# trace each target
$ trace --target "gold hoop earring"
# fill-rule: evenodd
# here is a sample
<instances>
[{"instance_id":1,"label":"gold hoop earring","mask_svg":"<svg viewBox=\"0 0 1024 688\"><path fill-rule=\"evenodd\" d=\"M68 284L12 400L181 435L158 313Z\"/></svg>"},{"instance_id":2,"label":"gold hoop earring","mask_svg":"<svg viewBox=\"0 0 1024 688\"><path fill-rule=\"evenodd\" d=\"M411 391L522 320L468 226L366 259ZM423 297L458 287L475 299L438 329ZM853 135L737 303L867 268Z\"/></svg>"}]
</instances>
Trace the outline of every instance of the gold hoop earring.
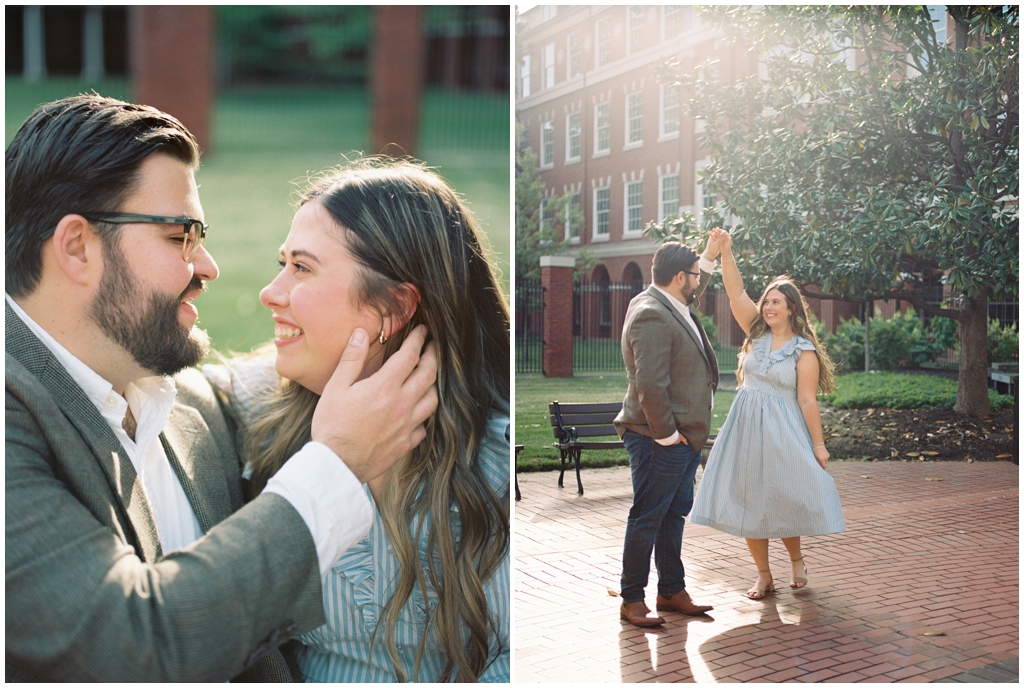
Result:
<instances>
[{"instance_id":1,"label":"gold hoop earring","mask_svg":"<svg viewBox=\"0 0 1024 688\"><path fill-rule=\"evenodd\" d=\"M381 345L385 345L388 340L388 338L384 331L383 324L379 334L378 340Z\"/></svg>"}]
</instances>

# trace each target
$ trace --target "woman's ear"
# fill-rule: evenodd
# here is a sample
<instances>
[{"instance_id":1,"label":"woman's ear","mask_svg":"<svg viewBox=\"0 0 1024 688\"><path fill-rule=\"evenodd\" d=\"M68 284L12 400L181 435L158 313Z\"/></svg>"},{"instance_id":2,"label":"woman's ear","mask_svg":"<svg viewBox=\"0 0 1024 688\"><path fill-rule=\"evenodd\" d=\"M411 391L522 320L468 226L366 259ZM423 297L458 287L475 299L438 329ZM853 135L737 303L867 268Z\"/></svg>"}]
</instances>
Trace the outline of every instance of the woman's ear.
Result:
<instances>
[{"instance_id":1,"label":"woman's ear","mask_svg":"<svg viewBox=\"0 0 1024 688\"><path fill-rule=\"evenodd\" d=\"M404 328L414 315L421 300L421 294L417 287L410 283L402 283L397 287L394 295L395 307L393 311L386 314L385 334L389 337Z\"/></svg>"}]
</instances>

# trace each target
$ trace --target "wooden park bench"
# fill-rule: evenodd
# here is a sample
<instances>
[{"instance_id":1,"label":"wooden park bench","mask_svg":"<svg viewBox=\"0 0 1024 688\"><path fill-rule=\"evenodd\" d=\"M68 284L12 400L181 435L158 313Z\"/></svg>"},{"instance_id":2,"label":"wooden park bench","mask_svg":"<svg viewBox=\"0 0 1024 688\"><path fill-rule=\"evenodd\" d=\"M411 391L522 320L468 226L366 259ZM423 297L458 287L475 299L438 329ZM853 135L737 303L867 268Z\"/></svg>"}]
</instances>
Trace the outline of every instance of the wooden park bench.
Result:
<instances>
[{"instance_id":1,"label":"wooden park bench","mask_svg":"<svg viewBox=\"0 0 1024 688\"><path fill-rule=\"evenodd\" d=\"M574 464L579 494L584 494L580 473L580 457L582 450L621 449L625 444L620 440L612 422L622 408L622 402L592 403L562 403L554 400L549 406L552 427L556 447L560 450L561 468L557 486L563 487L563 478L567 463ZM614 439L593 439L614 437Z\"/></svg>"},{"instance_id":2,"label":"wooden park bench","mask_svg":"<svg viewBox=\"0 0 1024 688\"><path fill-rule=\"evenodd\" d=\"M555 401L548 405L556 448L560 449L561 469L557 485L563 488L563 478L567 463L573 465L575 469L579 495L584 493L580 473L580 458L582 450L619 449L625 447L612 424L622 407L622 402L588 403L562 403ZM711 435L702 450L701 463L702 467L706 465L707 458L714 443L715 436ZM614 436L614 440L602 439Z\"/></svg>"}]
</instances>

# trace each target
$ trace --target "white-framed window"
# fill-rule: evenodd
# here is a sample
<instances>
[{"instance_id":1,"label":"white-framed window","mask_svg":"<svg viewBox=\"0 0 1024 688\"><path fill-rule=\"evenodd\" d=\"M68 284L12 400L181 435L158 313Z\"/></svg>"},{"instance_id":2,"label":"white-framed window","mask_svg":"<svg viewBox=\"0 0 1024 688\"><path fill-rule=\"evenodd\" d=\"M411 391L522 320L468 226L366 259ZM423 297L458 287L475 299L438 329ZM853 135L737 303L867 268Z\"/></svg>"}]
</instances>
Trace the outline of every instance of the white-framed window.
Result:
<instances>
[{"instance_id":1,"label":"white-framed window","mask_svg":"<svg viewBox=\"0 0 1024 688\"><path fill-rule=\"evenodd\" d=\"M597 22L596 34L597 38L597 66L602 66L608 64L611 60L612 31L610 19L606 18Z\"/></svg>"},{"instance_id":2,"label":"white-framed window","mask_svg":"<svg viewBox=\"0 0 1024 688\"><path fill-rule=\"evenodd\" d=\"M567 77L570 79L582 73L582 46L583 42L581 30L568 35L568 72Z\"/></svg>"},{"instance_id":3,"label":"white-framed window","mask_svg":"<svg viewBox=\"0 0 1024 688\"><path fill-rule=\"evenodd\" d=\"M643 49L643 27L646 21L646 7L643 5L633 5L628 8L627 20L628 26L628 45L629 53L632 54Z\"/></svg>"},{"instance_id":4,"label":"white-framed window","mask_svg":"<svg viewBox=\"0 0 1024 688\"><path fill-rule=\"evenodd\" d=\"M659 181L659 222L663 221L668 217L674 217L678 216L679 212L680 190L678 173L662 175Z\"/></svg>"},{"instance_id":5,"label":"white-framed window","mask_svg":"<svg viewBox=\"0 0 1024 688\"><path fill-rule=\"evenodd\" d=\"M662 23L664 34L664 40L670 40L680 35L684 30L684 6L678 5L665 5L662 9Z\"/></svg>"},{"instance_id":6,"label":"white-framed window","mask_svg":"<svg viewBox=\"0 0 1024 688\"><path fill-rule=\"evenodd\" d=\"M541 123L541 168L553 167L554 162L554 121L548 120Z\"/></svg>"},{"instance_id":7,"label":"white-framed window","mask_svg":"<svg viewBox=\"0 0 1024 688\"><path fill-rule=\"evenodd\" d=\"M642 220L642 213L643 209L642 198L642 180L636 180L625 183L625 201L624 226L623 237L640 235L643 227Z\"/></svg>"},{"instance_id":8,"label":"white-framed window","mask_svg":"<svg viewBox=\"0 0 1024 688\"><path fill-rule=\"evenodd\" d=\"M540 237L542 242L550 242L552 238L552 234L554 221L554 204L550 198L543 198L540 202Z\"/></svg>"},{"instance_id":9,"label":"white-framed window","mask_svg":"<svg viewBox=\"0 0 1024 688\"><path fill-rule=\"evenodd\" d=\"M665 85L661 87L660 134L661 138L678 136L680 129L680 102L678 88L674 85Z\"/></svg>"},{"instance_id":10,"label":"white-framed window","mask_svg":"<svg viewBox=\"0 0 1024 688\"><path fill-rule=\"evenodd\" d=\"M566 162L576 162L580 160L582 144L581 141L581 113L577 111L568 114L566 118Z\"/></svg>"},{"instance_id":11,"label":"white-framed window","mask_svg":"<svg viewBox=\"0 0 1024 688\"><path fill-rule=\"evenodd\" d=\"M578 191L570 194L565 208L565 238L572 243L579 243L580 239L580 226L582 219L580 212L581 195Z\"/></svg>"},{"instance_id":12,"label":"white-framed window","mask_svg":"<svg viewBox=\"0 0 1024 688\"><path fill-rule=\"evenodd\" d=\"M529 97L531 90L531 81L530 77L531 73L531 55L525 55L522 59L520 70L521 98Z\"/></svg>"},{"instance_id":13,"label":"white-framed window","mask_svg":"<svg viewBox=\"0 0 1024 688\"><path fill-rule=\"evenodd\" d=\"M940 48L946 46L948 38L948 19L946 6L938 6L928 5L927 8L936 38L936 43ZM908 77L915 77L921 73L913 66L913 59L909 54L907 57L907 73ZM921 58L921 67L927 67L929 60L928 52L923 52Z\"/></svg>"},{"instance_id":14,"label":"white-framed window","mask_svg":"<svg viewBox=\"0 0 1024 688\"><path fill-rule=\"evenodd\" d=\"M605 102L595 105L595 153L609 153L611 145L610 108L610 102Z\"/></svg>"},{"instance_id":15,"label":"white-framed window","mask_svg":"<svg viewBox=\"0 0 1024 688\"><path fill-rule=\"evenodd\" d=\"M643 142L643 91L627 94L626 105L627 118L626 125L626 147L640 146Z\"/></svg>"},{"instance_id":16,"label":"white-framed window","mask_svg":"<svg viewBox=\"0 0 1024 688\"><path fill-rule=\"evenodd\" d=\"M555 82L555 43L550 43L544 46L543 59L543 88L550 88L554 86Z\"/></svg>"},{"instance_id":17,"label":"white-framed window","mask_svg":"<svg viewBox=\"0 0 1024 688\"><path fill-rule=\"evenodd\" d=\"M701 20L699 14L693 6L683 6L683 13L684 27L688 28L697 29L701 27Z\"/></svg>"},{"instance_id":18,"label":"white-framed window","mask_svg":"<svg viewBox=\"0 0 1024 688\"><path fill-rule=\"evenodd\" d=\"M595 188L594 199L594 215L593 234L594 240L608 240L610 232L610 187L605 187Z\"/></svg>"},{"instance_id":19,"label":"white-framed window","mask_svg":"<svg viewBox=\"0 0 1024 688\"><path fill-rule=\"evenodd\" d=\"M542 23L554 18L558 12L558 5L542 5Z\"/></svg>"}]
</instances>

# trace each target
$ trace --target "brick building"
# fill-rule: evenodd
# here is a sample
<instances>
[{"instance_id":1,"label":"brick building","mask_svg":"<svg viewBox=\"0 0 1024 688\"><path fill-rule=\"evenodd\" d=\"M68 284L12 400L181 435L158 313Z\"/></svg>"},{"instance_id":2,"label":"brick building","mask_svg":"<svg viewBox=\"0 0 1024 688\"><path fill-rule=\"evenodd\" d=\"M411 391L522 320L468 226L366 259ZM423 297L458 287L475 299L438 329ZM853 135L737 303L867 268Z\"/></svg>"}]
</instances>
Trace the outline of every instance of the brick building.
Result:
<instances>
[{"instance_id":1,"label":"brick building","mask_svg":"<svg viewBox=\"0 0 1024 688\"><path fill-rule=\"evenodd\" d=\"M703 210L715 201L701 189L698 173L710 160L697 144L701 123L687 118L680 105L692 95L658 83L652 64L674 58L684 70L704 69L706 79L730 79L759 70L757 56L727 44L721 33L703 26L693 6L538 6L522 14L517 32L518 52L515 71L518 120L525 130L525 144L536 151L548 197L569 193L585 219L580 227L565 229L573 246L586 246L598 263L588 277L595 282L650 284L652 257L659 244L642 235L645 224L688 210L700 220ZM732 318L724 292L704 299L703 310L714 317L722 344L733 347L742 341L742 333ZM812 299L810 305L829 329L858 310L858 305ZM566 225L551 217L556 227Z\"/></svg>"}]
</instances>

